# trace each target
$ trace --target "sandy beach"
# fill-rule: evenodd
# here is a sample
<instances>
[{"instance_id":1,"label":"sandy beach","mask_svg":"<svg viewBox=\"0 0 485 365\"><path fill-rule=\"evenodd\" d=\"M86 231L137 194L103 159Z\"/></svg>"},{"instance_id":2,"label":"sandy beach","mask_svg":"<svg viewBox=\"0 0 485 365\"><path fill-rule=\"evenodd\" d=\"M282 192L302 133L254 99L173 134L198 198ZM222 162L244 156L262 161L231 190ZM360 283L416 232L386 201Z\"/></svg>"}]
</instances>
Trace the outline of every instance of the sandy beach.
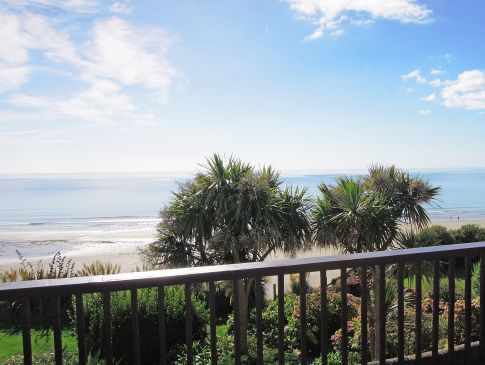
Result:
<instances>
[{"instance_id":1,"label":"sandy beach","mask_svg":"<svg viewBox=\"0 0 485 365\"><path fill-rule=\"evenodd\" d=\"M127 230L89 232L89 236L84 231L66 231L24 232L20 231L0 232L0 241L3 245L0 251L0 271L6 270L20 266L20 261L11 251L19 250L34 265L40 262L46 265L55 253L59 251L68 258L73 260L78 270L84 264L88 264L97 260L119 264L123 272L129 272L135 269L137 265L141 265L141 259L137 251L154 240L155 234L155 227L149 228ZM464 224L476 224L485 227L485 220L454 220L450 221L437 221L432 223L455 229ZM299 253L296 257L306 257L339 254L334 249L315 249ZM269 258L271 260L288 258L283 253L279 252ZM22 242L10 248L8 242ZM76 244L65 245L65 242L75 240ZM333 275L329 275L330 280ZM8 250L9 255L5 254Z\"/></svg>"}]
</instances>

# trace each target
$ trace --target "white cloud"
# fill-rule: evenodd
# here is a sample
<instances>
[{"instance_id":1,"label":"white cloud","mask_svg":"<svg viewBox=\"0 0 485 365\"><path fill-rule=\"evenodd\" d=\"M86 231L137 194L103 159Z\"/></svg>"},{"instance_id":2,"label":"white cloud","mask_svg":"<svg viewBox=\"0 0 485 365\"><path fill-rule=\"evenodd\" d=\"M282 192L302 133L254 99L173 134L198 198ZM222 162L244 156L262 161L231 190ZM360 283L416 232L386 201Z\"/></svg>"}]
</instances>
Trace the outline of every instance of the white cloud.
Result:
<instances>
[{"instance_id":1,"label":"white cloud","mask_svg":"<svg viewBox=\"0 0 485 365\"><path fill-rule=\"evenodd\" d=\"M91 40L87 48L87 56L84 64L85 74L88 78L95 77L109 78L125 85L141 85L153 91L160 101L165 101L175 79L181 77L179 73L168 61L165 56L168 49L174 41L173 37L168 35L163 29L154 27L146 28L136 28L129 23L121 19L115 17L99 22L95 25L91 35Z\"/></svg>"},{"instance_id":2,"label":"white cloud","mask_svg":"<svg viewBox=\"0 0 485 365\"><path fill-rule=\"evenodd\" d=\"M153 116L142 115L129 96L123 93L119 85L111 81L105 80L93 81L88 88L72 95L73 96L59 98L33 95L27 94L17 94L10 97L5 101L9 104L25 108L31 108L39 111L52 113L86 121L102 124L116 124L120 122L134 122L140 124L146 125L155 123Z\"/></svg>"},{"instance_id":3,"label":"white cloud","mask_svg":"<svg viewBox=\"0 0 485 365\"><path fill-rule=\"evenodd\" d=\"M442 86L443 82L441 79L435 79L431 81L430 80L430 85L434 87L438 87Z\"/></svg>"},{"instance_id":4,"label":"white cloud","mask_svg":"<svg viewBox=\"0 0 485 365\"><path fill-rule=\"evenodd\" d=\"M443 104L447 107L453 108L460 107L470 110L485 110L485 72L481 70L469 70L471 71L466 71L460 74L456 80L448 80L441 91L441 96L443 100Z\"/></svg>"},{"instance_id":5,"label":"white cloud","mask_svg":"<svg viewBox=\"0 0 485 365\"><path fill-rule=\"evenodd\" d=\"M140 98L131 98L132 93L146 93L143 98L146 107L150 108L152 103L159 104L167 101L170 92L182 78L180 72L168 61L166 54L176 38L160 27L137 26L115 16L96 21L86 29L66 28L62 20L48 18L49 11L35 12L32 7L56 8L61 7L66 10L81 12L95 11L100 5L98 1L77 0L65 1L42 0L9 2L10 8L0 6L0 92L7 93L22 87L33 73L52 69L78 84L74 89L81 90L70 95L55 96L55 89L46 90L45 95L22 92L3 98L5 102L22 108L35 109L96 123L114 123L122 121L131 121L144 125L153 125L156 119L152 112L142 113L136 102ZM128 2L119 1L111 5L111 11L126 13L130 10ZM76 43L73 32L81 32L86 41ZM39 57L44 58L42 68L35 63ZM18 7L20 11L13 11L11 7Z\"/></svg>"},{"instance_id":6,"label":"white cloud","mask_svg":"<svg viewBox=\"0 0 485 365\"><path fill-rule=\"evenodd\" d=\"M421 97L420 100L425 101L436 101L437 99L437 97L435 93L433 93L429 95L424 97Z\"/></svg>"},{"instance_id":7,"label":"white cloud","mask_svg":"<svg viewBox=\"0 0 485 365\"><path fill-rule=\"evenodd\" d=\"M418 114L423 115L425 115L426 116L431 114L431 110L427 109L423 110L419 110L418 113Z\"/></svg>"},{"instance_id":8,"label":"white cloud","mask_svg":"<svg viewBox=\"0 0 485 365\"><path fill-rule=\"evenodd\" d=\"M16 15L0 9L0 91L5 91L16 88L27 81L34 68L29 63L30 53L34 51L41 51L46 58L55 62L66 62L75 63L79 62L74 45L71 42L67 34L56 30L49 25L48 19L43 16L30 13L26 13L21 15Z\"/></svg>"},{"instance_id":9,"label":"white cloud","mask_svg":"<svg viewBox=\"0 0 485 365\"><path fill-rule=\"evenodd\" d=\"M24 83L25 83L32 70L28 67L24 66L10 66L0 65L0 92L15 89Z\"/></svg>"},{"instance_id":10,"label":"white cloud","mask_svg":"<svg viewBox=\"0 0 485 365\"><path fill-rule=\"evenodd\" d=\"M109 10L113 13L126 15L130 14L133 10L133 8L129 3L120 1L117 1L110 5Z\"/></svg>"},{"instance_id":11,"label":"white cloud","mask_svg":"<svg viewBox=\"0 0 485 365\"><path fill-rule=\"evenodd\" d=\"M377 19L383 19L397 21L404 23L425 23L430 21L431 10L414 0L282 0L290 5L290 7L300 18L311 21L317 28L307 39L311 40L323 37L328 30L331 33L343 27L345 23L353 25L358 25L369 24Z\"/></svg>"},{"instance_id":12,"label":"white cloud","mask_svg":"<svg viewBox=\"0 0 485 365\"><path fill-rule=\"evenodd\" d=\"M414 91L414 89L410 87L408 88L407 89L406 87L405 92L409 93L413 93Z\"/></svg>"},{"instance_id":13,"label":"white cloud","mask_svg":"<svg viewBox=\"0 0 485 365\"><path fill-rule=\"evenodd\" d=\"M99 8L100 4L100 0L4 0L5 4L9 5L9 6L18 8L41 9L59 9L64 11L86 13L90 13L94 12Z\"/></svg>"},{"instance_id":14,"label":"white cloud","mask_svg":"<svg viewBox=\"0 0 485 365\"><path fill-rule=\"evenodd\" d=\"M426 78L423 77L419 69L417 69L407 74L401 76L401 78L405 81L414 79L417 82L423 84L427 82Z\"/></svg>"},{"instance_id":15,"label":"white cloud","mask_svg":"<svg viewBox=\"0 0 485 365\"><path fill-rule=\"evenodd\" d=\"M441 69L432 69L430 72L431 75L439 75L445 73L445 71Z\"/></svg>"}]
</instances>

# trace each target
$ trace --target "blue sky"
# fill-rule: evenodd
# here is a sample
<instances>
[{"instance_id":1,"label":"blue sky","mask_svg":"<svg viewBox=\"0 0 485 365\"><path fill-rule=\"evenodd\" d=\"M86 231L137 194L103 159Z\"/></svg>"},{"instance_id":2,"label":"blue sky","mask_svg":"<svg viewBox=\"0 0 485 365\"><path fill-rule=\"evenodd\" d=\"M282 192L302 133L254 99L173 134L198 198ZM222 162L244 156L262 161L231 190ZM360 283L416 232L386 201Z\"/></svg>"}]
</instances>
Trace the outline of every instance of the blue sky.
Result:
<instances>
[{"instance_id":1,"label":"blue sky","mask_svg":"<svg viewBox=\"0 0 485 365\"><path fill-rule=\"evenodd\" d=\"M375 162L412 168L485 167L485 69L484 58L485 5L482 1L342 0L182 1L2 0L0 6L0 173L193 170L206 156L215 152L235 155L257 164L271 164L283 171L297 170L362 169Z\"/></svg>"}]
</instances>

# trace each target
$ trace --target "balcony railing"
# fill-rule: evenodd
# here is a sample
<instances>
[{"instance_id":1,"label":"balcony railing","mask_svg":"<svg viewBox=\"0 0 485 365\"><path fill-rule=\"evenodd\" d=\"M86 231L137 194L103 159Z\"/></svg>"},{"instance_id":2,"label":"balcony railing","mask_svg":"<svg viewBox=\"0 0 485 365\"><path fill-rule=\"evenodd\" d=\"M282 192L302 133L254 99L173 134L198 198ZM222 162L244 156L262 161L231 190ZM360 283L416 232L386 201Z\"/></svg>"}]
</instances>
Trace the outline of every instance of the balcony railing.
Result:
<instances>
[{"instance_id":1,"label":"balcony railing","mask_svg":"<svg viewBox=\"0 0 485 365\"><path fill-rule=\"evenodd\" d=\"M158 288L159 300L160 364L167 364L166 339L167 334L164 309L164 290L166 286L185 285L185 307L187 356L186 364L193 365L192 302L193 283L209 283L210 343L212 364L217 364L216 311L215 302L215 283L221 281L231 281L233 286L234 327L235 339L234 354L235 364L241 363L239 298L237 279L255 278L257 364L263 364L263 333L262 324L263 292L260 278L273 276L277 277L278 299L278 348L279 364L285 364L284 331L284 275L299 273L300 287L301 364L307 364L307 329L306 273L318 272L320 277L321 331L321 355L323 365L327 360L327 270L340 270L341 280L341 319L342 333L341 350L342 364L348 364L347 313L347 289L346 282L349 268L359 273L361 280L361 364L369 362L368 343L368 284L368 271L372 269L376 275L376 318L380 319L375 333L379 343L377 358L379 364L386 364L386 310L385 305L386 267L396 264L398 297L397 336L398 357L394 361L402 365L410 360L405 358L404 295L404 269L406 264L412 264L415 269L415 309L415 354L412 360L416 364L425 360L422 356L422 262L433 263L432 349L430 357L434 363L455 363L457 358L454 341L455 333L455 260L464 257L465 304L464 343L461 347L460 356L466 365L471 363L476 344L471 343L472 297L471 278L472 260L480 258L480 323L478 352L482 364L485 357L485 242L357 254L271 261L264 262L117 274L113 275L5 283L0 285L0 300L14 300L21 301L24 364L32 364L31 323L29 303L32 298L54 298L54 316L53 327L56 364L62 364L62 344L60 298L74 295L76 302L76 317L79 364L86 364L86 339L83 312L83 293L102 293L103 298L105 350L107 364L113 364L110 299L112 291L131 290L132 335L133 339L133 364L140 364L140 352L137 289L154 287ZM448 335L448 350L444 356L439 347L440 262L448 262L448 290L449 296Z\"/></svg>"}]
</instances>

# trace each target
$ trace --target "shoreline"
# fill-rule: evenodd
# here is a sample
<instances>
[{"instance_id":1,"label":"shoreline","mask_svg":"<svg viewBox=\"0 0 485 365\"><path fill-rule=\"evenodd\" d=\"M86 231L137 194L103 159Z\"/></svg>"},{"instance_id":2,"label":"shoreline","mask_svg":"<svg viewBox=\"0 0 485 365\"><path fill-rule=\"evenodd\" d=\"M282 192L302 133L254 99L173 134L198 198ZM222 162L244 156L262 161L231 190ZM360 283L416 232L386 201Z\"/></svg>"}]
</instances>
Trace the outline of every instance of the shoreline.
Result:
<instances>
[{"instance_id":1,"label":"shoreline","mask_svg":"<svg viewBox=\"0 0 485 365\"><path fill-rule=\"evenodd\" d=\"M57 251L75 263L75 270L81 269L84 264L89 264L97 260L120 265L122 272L129 272L135 270L136 266L141 266L142 262L138 253L139 249L145 246L154 240L156 228L129 229L110 231L100 231L86 235L86 232L76 231L15 232L0 232L0 243L4 245L0 251L0 271L20 267L20 260L16 257L12 257L11 252L18 249L26 259L35 266L40 260L42 265L47 265ZM466 224L475 224L485 228L485 219L465 220L455 220L449 221L433 221L431 225L440 225L450 229L455 229ZM296 258L327 255L338 255L337 250L316 248L311 250L299 253ZM269 260L284 259L288 257L282 253L277 253L270 256ZM70 250L60 250L68 240L76 240L76 244L69 246ZM13 241L22 241L9 248L3 247ZM5 251L10 251L10 257L5 257ZM35 254L37 250L45 254ZM33 243L40 245L34 247Z\"/></svg>"}]
</instances>

